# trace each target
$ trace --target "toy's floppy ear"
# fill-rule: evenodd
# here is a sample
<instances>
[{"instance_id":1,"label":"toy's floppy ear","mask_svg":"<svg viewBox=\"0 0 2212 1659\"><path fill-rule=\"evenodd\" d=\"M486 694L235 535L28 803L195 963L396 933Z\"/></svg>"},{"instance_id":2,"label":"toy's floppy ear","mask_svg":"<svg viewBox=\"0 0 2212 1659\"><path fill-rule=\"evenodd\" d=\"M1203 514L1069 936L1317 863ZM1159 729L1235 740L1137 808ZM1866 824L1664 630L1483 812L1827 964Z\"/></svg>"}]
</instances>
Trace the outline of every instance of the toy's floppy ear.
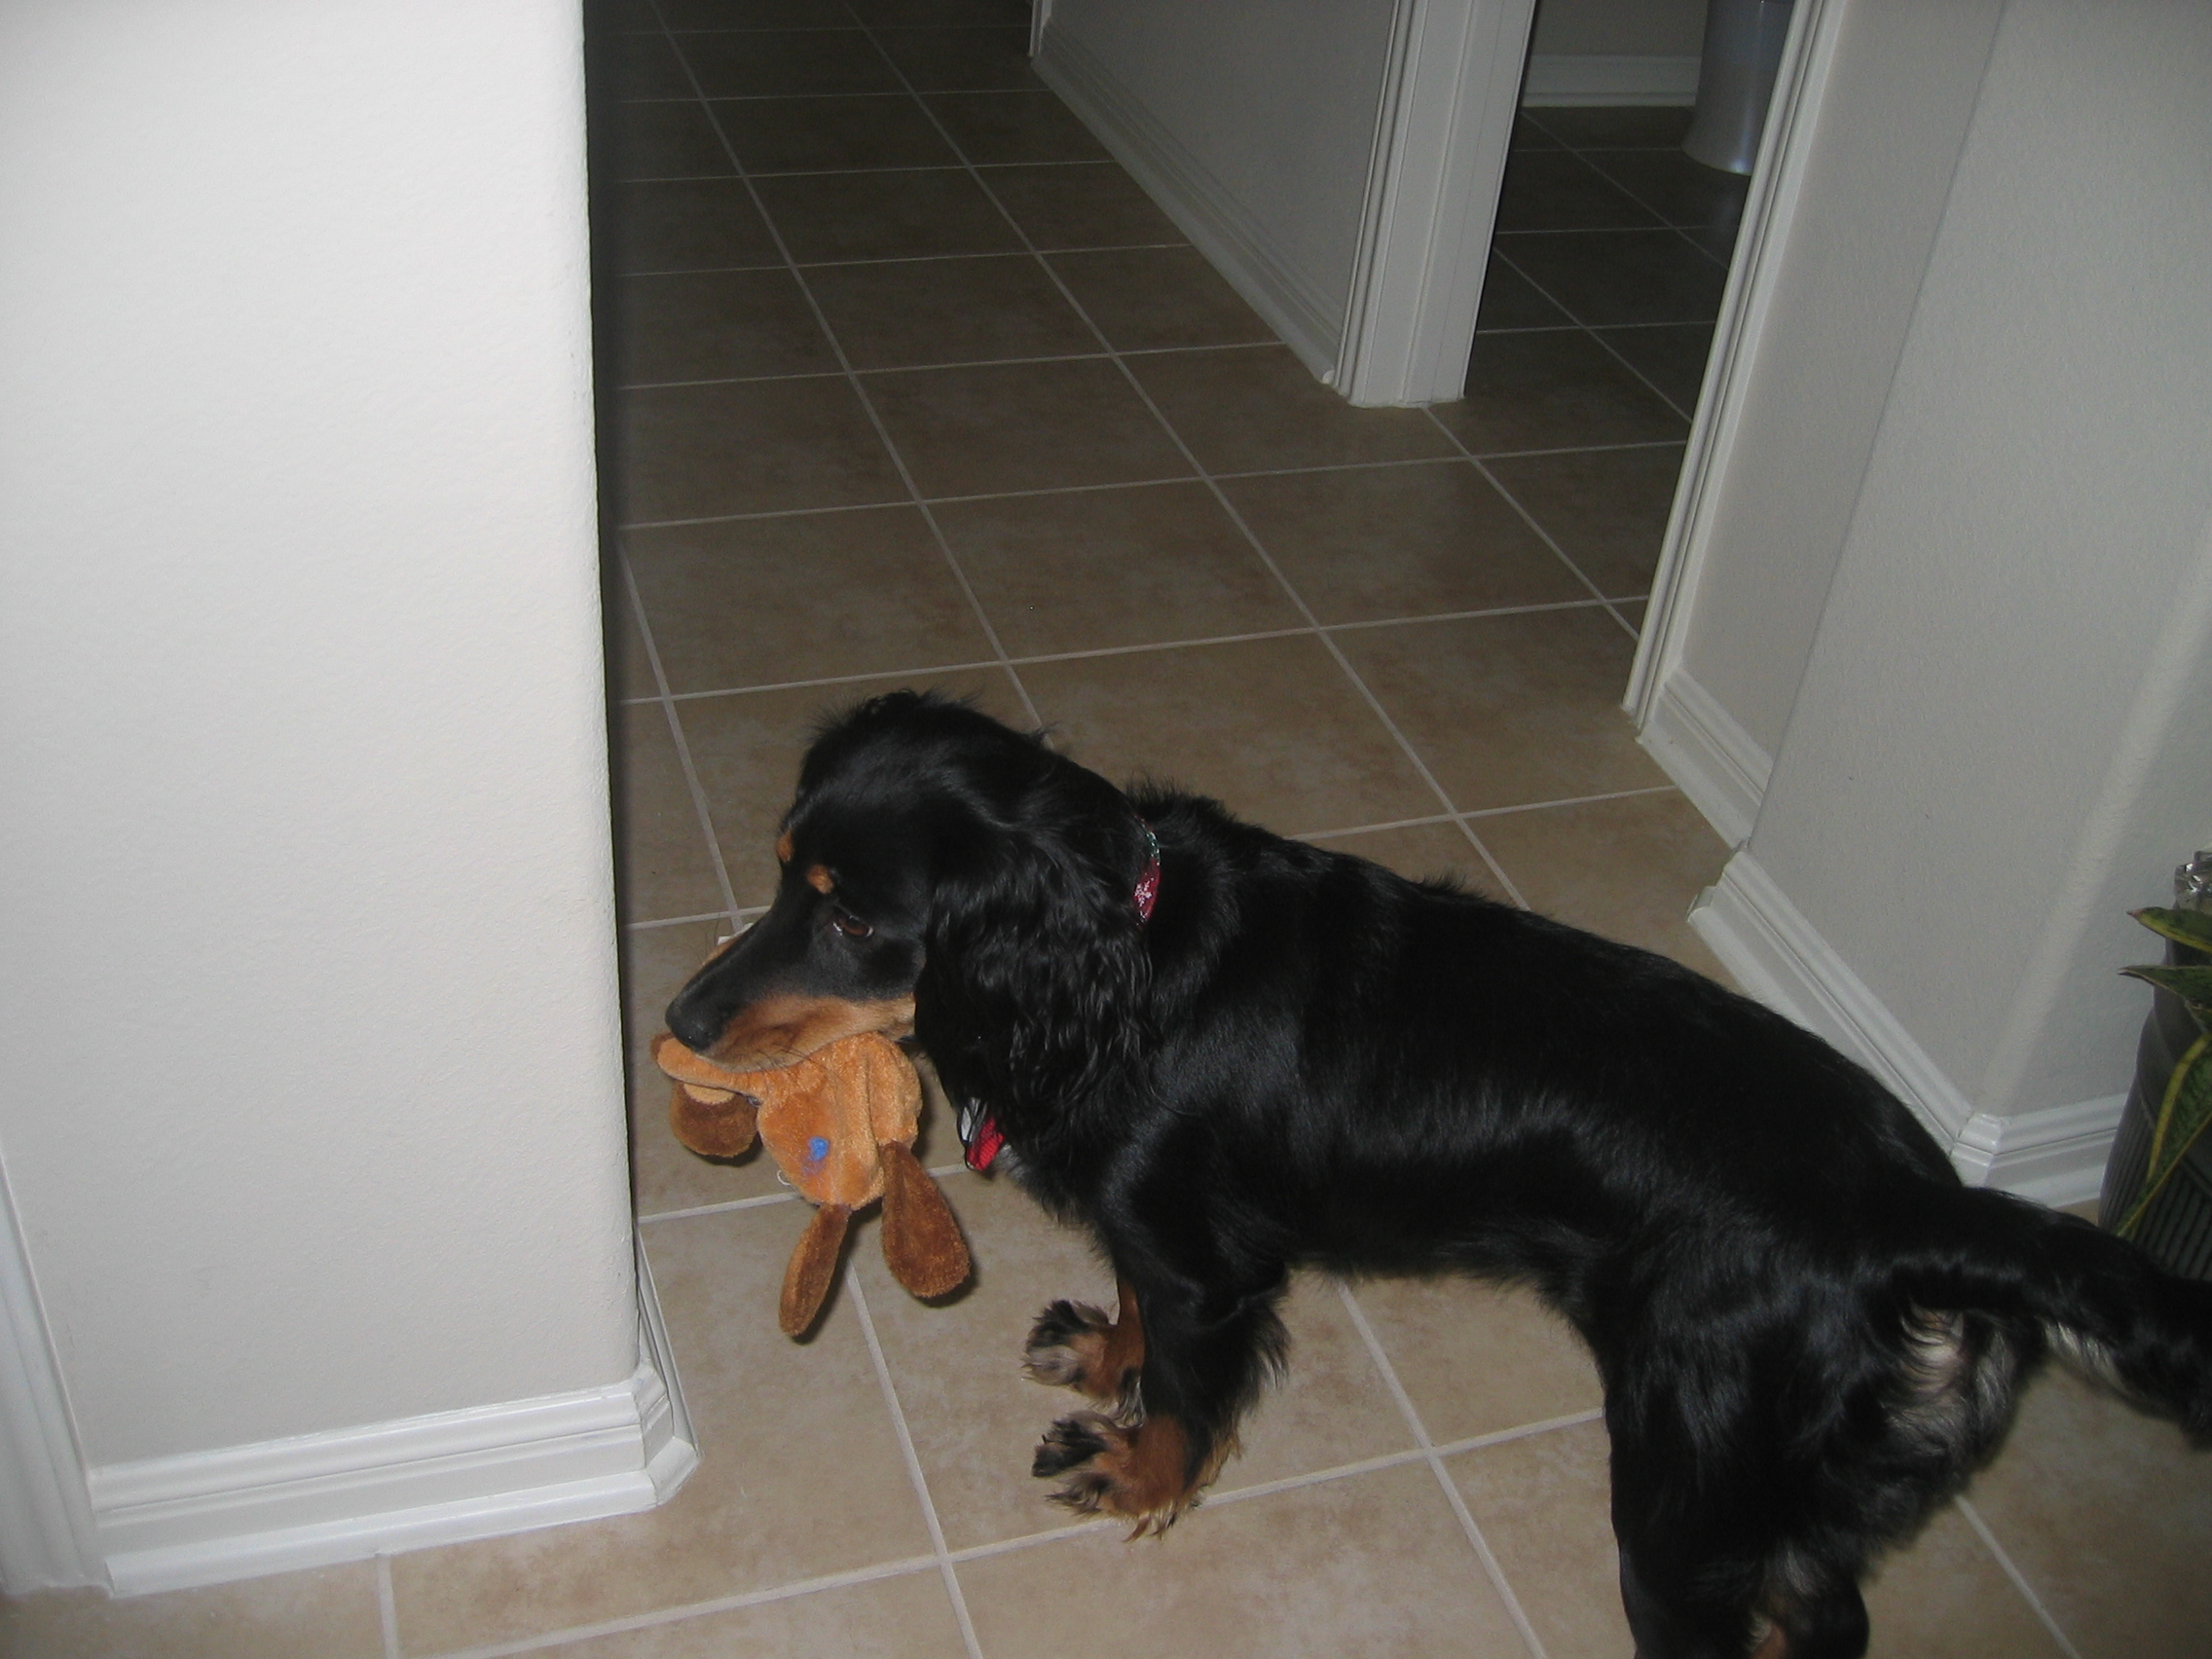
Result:
<instances>
[{"instance_id":1,"label":"toy's floppy ear","mask_svg":"<svg viewBox=\"0 0 2212 1659\"><path fill-rule=\"evenodd\" d=\"M680 1083L673 1088L670 1113L671 1128L679 1142L694 1153L713 1158L736 1158L750 1151L756 1139L757 1114L754 1101L742 1094Z\"/></svg>"},{"instance_id":2,"label":"toy's floppy ear","mask_svg":"<svg viewBox=\"0 0 2212 1659\"><path fill-rule=\"evenodd\" d=\"M671 1128L677 1139L689 1150L707 1157L737 1157L752 1149L756 1133L756 1101L726 1086L730 1076L693 1052L671 1034L663 1032L652 1040L651 1052L656 1065L675 1082L670 1110Z\"/></svg>"},{"instance_id":3,"label":"toy's floppy ear","mask_svg":"<svg viewBox=\"0 0 2212 1659\"><path fill-rule=\"evenodd\" d=\"M803 1335L816 1321L835 1272L851 1211L842 1205L825 1204L817 1207L789 1263L779 1305L779 1326L786 1335L794 1339Z\"/></svg>"},{"instance_id":4,"label":"toy's floppy ear","mask_svg":"<svg viewBox=\"0 0 2212 1659\"><path fill-rule=\"evenodd\" d=\"M940 1189L906 1145L889 1141L879 1148L886 1179L882 1224L884 1258L895 1279L910 1293L925 1300L946 1295L966 1282L971 1271L971 1261L957 1223Z\"/></svg>"}]
</instances>

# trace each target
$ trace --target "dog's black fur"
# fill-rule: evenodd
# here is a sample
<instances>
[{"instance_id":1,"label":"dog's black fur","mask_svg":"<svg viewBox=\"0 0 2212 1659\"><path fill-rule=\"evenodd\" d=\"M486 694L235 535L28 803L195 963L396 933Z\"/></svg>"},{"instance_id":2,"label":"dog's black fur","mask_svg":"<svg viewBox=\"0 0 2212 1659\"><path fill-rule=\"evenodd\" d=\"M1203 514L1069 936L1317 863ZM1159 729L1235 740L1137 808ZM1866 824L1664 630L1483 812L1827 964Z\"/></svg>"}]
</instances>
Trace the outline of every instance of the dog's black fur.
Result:
<instances>
[{"instance_id":1,"label":"dog's black fur","mask_svg":"<svg viewBox=\"0 0 2212 1659\"><path fill-rule=\"evenodd\" d=\"M1960 1183L1932 1138L1871 1076L1788 1021L1671 962L1456 890L1264 832L1198 796L1148 789L1129 793L966 707L904 692L867 702L829 726L807 756L780 847L787 868L773 908L682 992L668 1013L678 1037L733 1064L776 1063L851 1029L912 1030L953 1096L993 1113L1019 1181L1053 1210L1093 1230L1123 1282L1120 1319L1055 1303L1030 1339L1033 1375L1081 1386L1114 1409L1063 1418L1036 1456L1076 1505L1164 1526L1212 1475L1284 1346L1275 1308L1294 1264L1348 1272L1462 1271L1533 1285L1583 1336L1604 1379L1623 1601L1642 1659L1851 1659L1868 1640L1858 1579L1874 1549L1911 1530L1998 1442L2021 1373L2056 1344L2203 1436L2212 1430L2212 1288L2178 1280L2083 1221ZM1149 858L1146 823L1162 850L1157 913L1141 922L1131 893Z\"/></svg>"}]
</instances>

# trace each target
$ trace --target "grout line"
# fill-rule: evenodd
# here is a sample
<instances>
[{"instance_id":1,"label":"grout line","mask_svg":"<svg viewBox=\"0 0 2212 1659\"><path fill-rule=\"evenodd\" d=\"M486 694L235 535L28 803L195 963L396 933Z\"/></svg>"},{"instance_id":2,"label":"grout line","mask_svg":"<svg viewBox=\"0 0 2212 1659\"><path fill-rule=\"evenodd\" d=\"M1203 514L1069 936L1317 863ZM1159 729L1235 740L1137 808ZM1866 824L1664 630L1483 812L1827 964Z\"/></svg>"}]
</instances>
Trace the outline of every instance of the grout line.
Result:
<instances>
[{"instance_id":1,"label":"grout line","mask_svg":"<svg viewBox=\"0 0 2212 1659\"><path fill-rule=\"evenodd\" d=\"M956 252L801 262L800 268L808 270L864 266L924 263L932 261L977 260L1023 257L1016 251L999 250L978 252ZM785 269L779 262L719 266L660 268L610 273L617 278L725 275ZM1049 250L1053 256L1185 249L1191 245L1185 242L1133 242L1073 246ZM690 182L694 179L678 178L666 180L633 180L626 183ZM1642 327L1684 326L1679 324L1641 324ZM740 182L727 174L707 176ZM1490 330L1485 332L1517 332L1513 330Z\"/></svg>"},{"instance_id":2,"label":"grout line","mask_svg":"<svg viewBox=\"0 0 2212 1659\"><path fill-rule=\"evenodd\" d=\"M732 912L724 909L687 915L626 921L621 925L625 931L636 932L674 926L730 919ZM641 706L659 699L639 698L622 701L621 706L630 707Z\"/></svg>"},{"instance_id":3,"label":"grout line","mask_svg":"<svg viewBox=\"0 0 2212 1659\"><path fill-rule=\"evenodd\" d=\"M1606 792L1488 808L1471 809L1456 815L1464 819L1480 819L1503 817L1521 813L1678 793L1678 786L1669 783L1627 790Z\"/></svg>"},{"instance_id":4,"label":"grout line","mask_svg":"<svg viewBox=\"0 0 2212 1659\"><path fill-rule=\"evenodd\" d=\"M952 1562L961 1564L989 1559L1089 1534L1124 1531L1128 1523L1118 1518L1100 1517L1017 1536L964 1547L951 1553Z\"/></svg>"},{"instance_id":5,"label":"grout line","mask_svg":"<svg viewBox=\"0 0 2212 1659\"><path fill-rule=\"evenodd\" d=\"M1482 459L1476 456L1435 413L1432 405L1422 410L1435 427L1456 447L1593 596L1603 604L1615 621L1628 632L1632 640L1639 639L1639 631L1621 615L1604 590L1567 552L1561 544Z\"/></svg>"},{"instance_id":6,"label":"grout line","mask_svg":"<svg viewBox=\"0 0 2212 1659\"><path fill-rule=\"evenodd\" d=\"M1348 1283L1339 1281L1335 1289L1358 1331L1371 1358L1387 1385L1444 1494L1533 1659L1548 1659L1545 1648L1454 1481L1444 1467L1442 1451L1436 1448Z\"/></svg>"},{"instance_id":7,"label":"grout line","mask_svg":"<svg viewBox=\"0 0 2212 1659\"><path fill-rule=\"evenodd\" d=\"M506 1641L447 1651L434 1659L512 1659L603 1637L628 1634L712 1615L922 1572L940 1565L934 1556L907 1558L831 1573L756 1591L673 1606Z\"/></svg>"},{"instance_id":8,"label":"grout line","mask_svg":"<svg viewBox=\"0 0 2212 1659\"><path fill-rule=\"evenodd\" d=\"M1596 445L1474 452L1459 443L1456 454L1393 460L1214 472L1209 477L1225 482L1343 472L1476 464L1490 461L1681 447L1683 439L1669 439ZM925 497L921 504L935 506L1199 484L1202 478L1187 473L1153 478ZM890 499L624 523L616 528L624 532L682 528L828 514L885 510L917 504L908 500ZM1114 353L1099 353L1081 360L1110 360ZM895 370L866 370L858 373L879 374L900 372ZM996 362L950 366L996 367ZM826 375L759 378L835 378ZM1173 350L1245 350L1238 347ZM1159 354L1142 351L1121 355Z\"/></svg>"},{"instance_id":9,"label":"grout line","mask_svg":"<svg viewBox=\"0 0 2212 1659\"><path fill-rule=\"evenodd\" d=\"M799 1196L793 1191L756 1195L748 1198L686 1207L681 1209L638 1215L636 1219L641 1226L645 1225L725 1214L795 1201Z\"/></svg>"},{"instance_id":10,"label":"grout line","mask_svg":"<svg viewBox=\"0 0 2212 1659\"><path fill-rule=\"evenodd\" d=\"M1468 815L1456 815L1456 822L1503 891L1519 908L1526 910L1534 910L1532 905L1472 826Z\"/></svg>"},{"instance_id":11,"label":"grout line","mask_svg":"<svg viewBox=\"0 0 2212 1659\"><path fill-rule=\"evenodd\" d=\"M1436 1446L1421 1446L1276 1480L1204 1493L1195 1509L1215 1509L1253 1498L1270 1496L1533 1437L1540 1434L1602 1419L1603 1411L1591 1410ZM1122 1532L1126 1523L1115 1518L1101 1517L950 1551L952 1561L963 1563L1014 1553L1090 1534Z\"/></svg>"},{"instance_id":12,"label":"grout line","mask_svg":"<svg viewBox=\"0 0 2212 1659\"><path fill-rule=\"evenodd\" d=\"M663 30L699 97L700 104L794 282L799 290L907 493L908 504L919 509L940 553L969 603L1000 667L1004 668L1032 722L1040 726L1045 723L1017 671L1013 668L993 623L982 607L901 451L790 248L782 233L700 85L698 77L664 22ZM865 26L862 31L898 76L908 95L915 95L905 78ZM942 135L943 131L933 111L921 105Z\"/></svg>"},{"instance_id":13,"label":"grout line","mask_svg":"<svg viewBox=\"0 0 2212 1659\"><path fill-rule=\"evenodd\" d=\"M395 1594L388 1552L379 1552L375 1559L377 1571L377 1593L385 1659L403 1659L398 1631Z\"/></svg>"},{"instance_id":14,"label":"grout line","mask_svg":"<svg viewBox=\"0 0 2212 1659\"><path fill-rule=\"evenodd\" d=\"M922 1508L937 1562L971 1659L982 1659L981 1651L920 1460L856 1268L848 1264L844 1276L898 1439L911 1484Z\"/></svg>"},{"instance_id":15,"label":"grout line","mask_svg":"<svg viewBox=\"0 0 2212 1659\"><path fill-rule=\"evenodd\" d=\"M762 683L755 686L722 687L706 690L672 694L672 701L680 703L751 694L756 692L777 692L862 683L884 679L911 679L926 675L935 676L977 671L1002 666L997 659L978 659L967 662L932 665L830 677L815 680Z\"/></svg>"},{"instance_id":16,"label":"grout line","mask_svg":"<svg viewBox=\"0 0 2212 1659\"><path fill-rule=\"evenodd\" d=\"M1601 593L1592 599L1508 605L1382 618L1363 619L1324 624L1317 630L1324 633L1355 632L1388 628L1407 627L1439 622L1551 613L1564 611L1607 608L1615 602Z\"/></svg>"},{"instance_id":17,"label":"grout line","mask_svg":"<svg viewBox=\"0 0 2212 1659\"><path fill-rule=\"evenodd\" d=\"M940 261L977 261L993 259L1018 259L1024 257L1019 249L997 248L976 251L949 251L905 255L885 255L798 261L799 268L805 270L926 263ZM1187 241L1113 243L1064 247L1046 250L1052 254L1089 254L1135 251L1187 250L1191 245ZM934 170L960 171L955 167L941 167ZM1203 348L1158 348L1157 350L1198 349Z\"/></svg>"},{"instance_id":18,"label":"grout line","mask_svg":"<svg viewBox=\"0 0 2212 1659\"><path fill-rule=\"evenodd\" d=\"M636 1216L639 1226L726 1214L778 1205L795 1200L798 1196L795 1191L786 1191ZM930 1166L927 1173L940 1181L969 1172L965 1161Z\"/></svg>"},{"instance_id":19,"label":"grout line","mask_svg":"<svg viewBox=\"0 0 2212 1659\"><path fill-rule=\"evenodd\" d=\"M676 380L619 382L611 389L625 391L837 379L842 374L884 376L1106 360L1116 351L1066 351L1053 353L858 365L850 370L819 370L712 376ZM1456 463L1459 457L1429 457L1218 472L1221 478L1259 477ZM1481 453L1491 460L1682 446L1686 440L1677 438ZM1119 355L1133 357L1252 351L1278 347L1279 341L1227 342L1208 345L1120 349ZM795 267L801 271L840 270L859 265L917 264L942 259L1025 259L1021 253L988 253L864 261L823 262ZM620 274L619 280L782 272L782 266L739 267ZM1073 493L1111 485L1075 485L996 494L1016 495ZM1598 329L1577 324L1571 328L1484 331L1488 333L1600 333ZM929 497L921 498L932 502L991 497ZM1643 325L1656 328L1711 325L1671 323ZM802 508L786 511L835 510Z\"/></svg>"},{"instance_id":20,"label":"grout line","mask_svg":"<svg viewBox=\"0 0 2212 1659\"><path fill-rule=\"evenodd\" d=\"M759 510L747 512L645 521L630 521L615 527L624 534L645 531L690 528L726 523L744 523L833 514L893 510L913 504L901 498L816 506Z\"/></svg>"},{"instance_id":21,"label":"grout line","mask_svg":"<svg viewBox=\"0 0 2212 1659\"><path fill-rule=\"evenodd\" d=\"M1575 158L1635 203L1659 219L1664 227L1676 233L1703 257L1726 271L1733 261L1719 259L1698 239L1695 233L1714 229L1709 225L1684 225L1641 197L1628 184L1616 177L1600 162L1591 158L1610 153L1636 153L1594 148L1574 151Z\"/></svg>"},{"instance_id":22,"label":"grout line","mask_svg":"<svg viewBox=\"0 0 2212 1659\"><path fill-rule=\"evenodd\" d=\"M1312 841L1403 829L1444 825L1462 820L1496 818L1530 812L1677 793L1677 786L1667 784L1567 797L1561 797L1495 807L1472 809L1455 813L1444 813L1341 828L1301 831L1287 838Z\"/></svg>"},{"instance_id":23,"label":"grout line","mask_svg":"<svg viewBox=\"0 0 2212 1659\"><path fill-rule=\"evenodd\" d=\"M1350 828L1307 831L1288 837L1310 842L1350 835L1413 828L1455 824L1455 815L1449 812L1356 826Z\"/></svg>"},{"instance_id":24,"label":"grout line","mask_svg":"<svg viewBox=\"0 0 2212 1659\"><path fill-rule=\"evenodd\" d=\"M1494 256L1548 302L1556 307L1673 411L1683 420L1694 422L1694 409L1686 411L1670 395L1604 338L1600 325L1590 324L1532 276L1502 248L1493 245ZM1664 324L1649 324L1644 326L1683 326L1682 321Z\"/></svg>"},{"instance_id":25,"label":"grout line","mask_svg":"<svg viewBox=\"0 0 2212 1659\"><path fill-rule=\"evenodd\" d=\"M734 891L723 860L707 796L698 777L687 740L670 694L666 675L627 554L617 540L616 561L635 620L642 637L658 696L702 832L712 867L727 913L737 909Z\"/></svg>"},{"instance_id":26,"label":"grout line","mask_svg":"<svg viewBox=\"0 0 2212 1659\"><path fill-rule=\"evenodd\" d=\"M2024 1598L2036 1615L2069 1659L2082 1659L2080 1652L2038 1595L1976 1508L1962 1494L1957 1500L1957 1506L1993 1556L2017 1592Z\"/></svg>"}]
</instances>

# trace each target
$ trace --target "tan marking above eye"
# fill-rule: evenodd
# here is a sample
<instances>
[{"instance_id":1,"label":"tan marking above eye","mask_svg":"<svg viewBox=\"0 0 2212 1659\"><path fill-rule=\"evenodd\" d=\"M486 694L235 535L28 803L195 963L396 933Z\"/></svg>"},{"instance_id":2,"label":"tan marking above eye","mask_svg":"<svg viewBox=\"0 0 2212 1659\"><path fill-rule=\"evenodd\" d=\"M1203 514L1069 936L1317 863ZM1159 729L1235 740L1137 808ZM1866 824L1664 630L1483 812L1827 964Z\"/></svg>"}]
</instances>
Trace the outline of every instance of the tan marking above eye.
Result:
<instances>
[{"instance_id":1,"label":"tan marking above eye","mask_svg":"<svg viewBox=\"0 0 2212 1659\"><path fill-rule=\"evenodd\" d=\"M825 866L815 865L808 868L803 879L820 894L829 895L834 888L834 879Z\"/></svg>"},{"instance_id":2,"label":"tan marking above eye","mask_svg":"<svg viewBox=\"0 0 2212 1659\"><path fill-rule=\"evenodd\" d=\"M775 844L774 851L780 864L789 864L793 856L793 840L791 831L787 830L780 835Z\"/></svg>"}]
</instances>

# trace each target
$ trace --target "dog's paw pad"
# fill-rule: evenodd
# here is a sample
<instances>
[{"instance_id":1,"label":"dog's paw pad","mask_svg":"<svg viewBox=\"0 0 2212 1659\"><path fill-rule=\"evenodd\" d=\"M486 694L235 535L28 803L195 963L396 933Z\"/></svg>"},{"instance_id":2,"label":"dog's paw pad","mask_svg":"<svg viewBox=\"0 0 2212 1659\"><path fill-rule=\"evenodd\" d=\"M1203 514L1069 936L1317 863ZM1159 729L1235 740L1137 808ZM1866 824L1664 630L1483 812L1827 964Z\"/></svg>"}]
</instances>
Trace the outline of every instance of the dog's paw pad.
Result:
<instances>
[{"instance_id":1,"label":"dog's paw pad","mask_svg":"<svg viewBox=\"0 0 2212 1659\"><path fill-rule=\"evenodd\" d=\"M1059 1419L1049 1428L1033 1456L1032 1475L1039 1478L1054 1478L1097 1457L1122 1437L1113 1423L1100 1413L1079 1413ZM1094 1476L1102 1491L1107 1478L1102 1474Z\"/></svg>"},{"instance_id":2,"label":"dog's paw pad","mask_svg":"<svg viewBox=\"0 0 2212 1659\"><path fill-rule=\"evenodd\" d=\"M1024 1349L1024 1375L1034 1381L1053 1386L1080 1386L1102 1356L1111 1320L1097 1308L1062 1300L1050 1305L1034 1323Z\"/></svg>"}]
</instances>

